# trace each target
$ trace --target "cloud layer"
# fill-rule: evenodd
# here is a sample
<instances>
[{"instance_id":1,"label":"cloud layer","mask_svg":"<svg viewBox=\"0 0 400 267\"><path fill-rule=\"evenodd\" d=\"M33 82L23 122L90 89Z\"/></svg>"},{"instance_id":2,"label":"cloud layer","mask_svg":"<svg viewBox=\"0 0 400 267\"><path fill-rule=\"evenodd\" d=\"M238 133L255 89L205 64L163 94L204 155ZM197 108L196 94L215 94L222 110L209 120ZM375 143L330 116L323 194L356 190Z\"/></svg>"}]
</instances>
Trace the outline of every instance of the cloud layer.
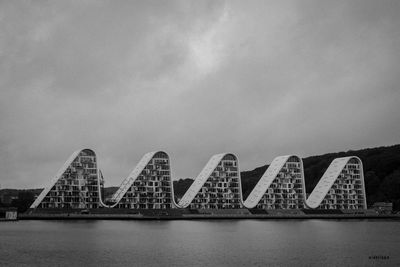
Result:
<instances>
[{"instance_id":1,"label":"cloud layer","mask_svg":"<svg viewBox=\"0 0 400 267\"><path fill-rule=\"evenodd\" d=\"M0 5L0 187L42 187L57 171L75 149L90 147L98 153L100 167L106 178L106 185L118 185L147 151L164 150L170 154L174 178L195 177L213 153L232 152L238 155L242 169L247 170L270 162L275 156L292 153L302 156L345 150L399 143L400 121L400 16L400 1L352 1L118 1L2 1Z\"/></svg>"}]
</instances>

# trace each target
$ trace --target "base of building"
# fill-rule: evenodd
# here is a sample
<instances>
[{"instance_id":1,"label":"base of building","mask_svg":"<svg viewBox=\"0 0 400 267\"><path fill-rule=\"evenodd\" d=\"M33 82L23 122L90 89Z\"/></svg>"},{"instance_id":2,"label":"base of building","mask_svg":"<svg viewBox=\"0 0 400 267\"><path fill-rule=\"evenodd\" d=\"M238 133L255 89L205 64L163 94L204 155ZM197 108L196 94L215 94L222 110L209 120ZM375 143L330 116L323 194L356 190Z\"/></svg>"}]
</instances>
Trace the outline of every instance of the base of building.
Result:
<instances>
[{"instance_id":1,"label":"base of building","mask_svg":"<svg viewBox=\"0 0 400 267\"><path fill-rule=\"evenodd\" d=\"M219 220L224 219L400 219L400 214L380 214L373 210L311 210L307 209L297 210L253 210L243 209L221 210L201 210L179 209L153 210L105 209L93 209L91 210L31 210L24 214L19 214L19 219L34 220L76 220L80 219L87 220L174 220L217 219Z\"/></svg>"}]
</instances>

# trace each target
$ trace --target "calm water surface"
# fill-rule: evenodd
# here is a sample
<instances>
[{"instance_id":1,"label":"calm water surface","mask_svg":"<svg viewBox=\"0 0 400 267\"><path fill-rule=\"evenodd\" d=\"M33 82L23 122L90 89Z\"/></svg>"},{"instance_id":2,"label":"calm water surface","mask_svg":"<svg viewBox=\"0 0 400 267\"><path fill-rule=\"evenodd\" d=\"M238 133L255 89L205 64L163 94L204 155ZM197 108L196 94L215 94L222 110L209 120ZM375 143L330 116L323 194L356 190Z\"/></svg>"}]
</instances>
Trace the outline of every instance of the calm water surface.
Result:
<instances>
[{"instance_id":1,"label":"calm water surface","mask_svg":"<svg viewBox=\"0 0 400 267\"><path fill-rule=\"evenodd\" d=\"M173 221L80 221L34 221L0 222L0 266L150 266L325 266L400 266L400 221L343 220L339 221L331 220L269 220ZM374 256L384 257L387 259L369 259Z\"/></svg>"}]
</instances>

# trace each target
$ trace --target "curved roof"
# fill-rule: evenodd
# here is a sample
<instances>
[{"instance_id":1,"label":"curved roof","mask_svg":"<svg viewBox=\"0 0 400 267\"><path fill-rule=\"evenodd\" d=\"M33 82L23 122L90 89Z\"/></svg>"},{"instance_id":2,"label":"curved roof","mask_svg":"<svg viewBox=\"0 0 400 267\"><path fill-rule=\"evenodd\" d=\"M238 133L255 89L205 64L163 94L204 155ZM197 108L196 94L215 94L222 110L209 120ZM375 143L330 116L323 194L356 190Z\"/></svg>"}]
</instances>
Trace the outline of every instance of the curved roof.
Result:
<instances>
[{"instance_id":1,"label":"curved roof","mask_svg":"<svg viewBox=\"0 0 400 267\"><path fill-rule=\"evenodd\" d=\"M129 175L122 183L121 185L111 198L114 204L108 207L115 207L123 197L144 169L148 164L153 157L158 153L163 153L167 155L168 156L167 152L161 151L154 151L145 154L133 170Z\"/></svg>"},{"instance_id":2,"label":"curved roof","mask_svg":"<svg viewBox=\"0 0 400 267\"><path fill-rule=\"evenodd\" d=\"M81 152L86 151L90 151L95 156L96 156L95 152L93 150L89 149L80 149L82 150L77 150L71 154L71 155L53 178L47 185L44 189L32 204L29 208L35 208L39 205L49 192L51 189L57 182L72 163L78 156Z\"/></svg>"},{"instance_id":3,"label":"curved roof","mask_svg":"<svg viewBox=\"0 0 400 267\"><path fill-rule=\"evenodd\" d=\"M306 205L310 208L316 209L321 203L331 188L342 171L348 162L352 159L356 159L361 164L361 159L354 156L347 157L337 158L333 160L312 192L306 201Z\"/></svg>"},{"instance_id":4,"label":"curved roof","mask_svg":"<svg viewBox=\"0 0 400 267\"><path fill-rule=\"evenodd\" d=\"M181 199L177 205L177 206L181 208L185 208L188 207L202 187L225 156L230 155L232 155L237 161L237 157L234 154L230 153L220 153L222 154L217 154L211 157L207 164L205 166L192 184Z\"/></svg>"},{"instance_id":5,"label":"curved roof","mask_svg":"<svg viewBox=\"0 0 400 267\"><path fill-rule=\"evenodd\" d=\"M286 155L284 156L279 156L274 159L270 165L256 185L247 198L244 203L245 208L254 208L259 202L265 193L281 170L284 165L290 157L297 157L302 164L302 160L298 156L292 155ZM303 178L303 187L304 185L304 176ZM302 165L301 163L301 168L303 168ZM303 176L303 169L302 174Z\"/></svg>"}]
</instances>

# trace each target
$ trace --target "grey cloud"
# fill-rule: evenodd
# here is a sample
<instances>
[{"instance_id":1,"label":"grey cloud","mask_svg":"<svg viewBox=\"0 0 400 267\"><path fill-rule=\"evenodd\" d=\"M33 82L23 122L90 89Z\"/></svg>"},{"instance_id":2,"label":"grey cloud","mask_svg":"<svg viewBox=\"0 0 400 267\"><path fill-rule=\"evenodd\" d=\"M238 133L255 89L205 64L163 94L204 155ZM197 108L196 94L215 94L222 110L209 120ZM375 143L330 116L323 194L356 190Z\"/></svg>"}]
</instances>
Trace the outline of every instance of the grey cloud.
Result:
<instances>
[{"instance_id":1,"label":"grey cloud","mask_svg":"<svg viewBox=\"0 0 400 267\"><path fill-rule=\"evenodd\" d=\"M277 155L295 153L304 156L336 151L397 143L400 126L399 99L400 20L397 15L400 10L398 1L280 1L220 1L129 1L116 3L111 1L62 2L18 1L0 3L0 170L0 184L4 187L39 187L45 184L74 150L85 147L93 148L98 155L100 167L106 176L107 185L118 185L145 152L161 149L170 153L174 177L195 177L212 154L224 151L237 153L244 171L267 163Z\"/></svg>"}]
</instances>

